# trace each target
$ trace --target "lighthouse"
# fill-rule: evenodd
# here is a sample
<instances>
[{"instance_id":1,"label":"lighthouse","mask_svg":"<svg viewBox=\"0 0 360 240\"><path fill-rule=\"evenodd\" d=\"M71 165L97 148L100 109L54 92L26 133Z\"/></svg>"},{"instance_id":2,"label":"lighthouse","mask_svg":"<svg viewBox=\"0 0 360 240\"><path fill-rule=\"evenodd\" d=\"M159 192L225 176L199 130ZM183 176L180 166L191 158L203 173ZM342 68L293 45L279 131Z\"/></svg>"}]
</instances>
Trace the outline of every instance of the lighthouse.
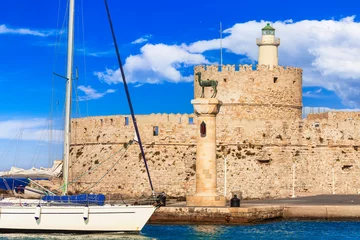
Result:
<instances>
[{"instance_id":1,"label":"lighthouse","mask_svg":"<svg viewBox=\"0 0 360 240\"><path fill-rule=\"evenodd\" d=\"M274 66L278 66L278 47L280 44L280 39L275 37L275 29L268 23L262 30L262 34L261 39L256 39L256 42L259 47L258 64L261 65L268 65L272 70Z\"/></svg>"}]
</instances>

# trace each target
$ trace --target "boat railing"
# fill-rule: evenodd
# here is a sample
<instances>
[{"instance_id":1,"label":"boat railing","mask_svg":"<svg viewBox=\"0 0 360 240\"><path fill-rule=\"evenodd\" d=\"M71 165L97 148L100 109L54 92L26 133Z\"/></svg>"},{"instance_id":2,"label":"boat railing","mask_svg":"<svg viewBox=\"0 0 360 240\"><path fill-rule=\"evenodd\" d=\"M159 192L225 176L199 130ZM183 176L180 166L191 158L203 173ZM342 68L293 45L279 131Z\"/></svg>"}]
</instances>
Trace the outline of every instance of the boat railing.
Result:
<instances>
[{"instance_id":1,"label":"boat railing","mask_svg":"<svg viewBox=\"0 0 360 240\"><path fill-rule=\"evenodd\" d=\"M111 200L111 199L105 201L104 204L97 204L93 202L80 201L76 202L77 201L67 202L49 201L45 201L38 199L27 199L15 198L13 199L4 199L0 201L0 208L3 207L13 206L16 207L36 207L37 205L46 206L93 206L116 205L152 205L155 201L152 199L126 199L125 201L120 199L115 199Z\"/></svg>"}]
</instances>

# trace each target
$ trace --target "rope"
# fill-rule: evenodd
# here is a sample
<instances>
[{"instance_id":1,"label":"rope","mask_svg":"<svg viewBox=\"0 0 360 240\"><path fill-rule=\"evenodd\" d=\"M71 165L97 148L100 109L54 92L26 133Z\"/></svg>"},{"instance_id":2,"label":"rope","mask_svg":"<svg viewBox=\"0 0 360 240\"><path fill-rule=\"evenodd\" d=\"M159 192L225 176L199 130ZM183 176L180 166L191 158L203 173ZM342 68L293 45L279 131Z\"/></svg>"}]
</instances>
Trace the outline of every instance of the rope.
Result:
<instances>
[{"instance_id":1,"label":"rope","mask_svg":"<svg viewBox=\"0 0 360 240\"><path fill-rule=\"evenodd\" d=\"M116 152L110 156L102 162L101 162L94 167L91 168L68 183L67 185L70 185L74 183L79 179L88 173L94 170L104 163L110 159L114 156L118 154L121 150L129 148L127 147L133 143L132 139L131 141L130 139L129 143L126 144ZM65 187L65 184L64 184L57 190L59 190Z\"/></svg>"}]
</instances>

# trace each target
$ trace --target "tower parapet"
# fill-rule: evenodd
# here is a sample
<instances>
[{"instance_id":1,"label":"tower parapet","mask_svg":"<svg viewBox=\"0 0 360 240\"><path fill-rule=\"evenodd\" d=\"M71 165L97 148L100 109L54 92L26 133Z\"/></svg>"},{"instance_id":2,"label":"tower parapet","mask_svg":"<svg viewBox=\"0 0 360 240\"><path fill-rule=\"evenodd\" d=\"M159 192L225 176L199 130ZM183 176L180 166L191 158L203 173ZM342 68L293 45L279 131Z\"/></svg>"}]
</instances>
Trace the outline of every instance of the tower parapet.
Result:
<instances>
[{"instance_id":1,"label":"tower parapet","mask_svg":"<svg viewBox=\"0 0 360 240\"><path fill-rule=\"evenodd\" d=\"M258 65L256 70L252 70L252 65L240 65L237 69L235 65L223 65L220 72L218 65L212 66L196 66L193 73L201 72L202 79L218 80L217 92L217 97L223 104L218 117L225 116L237 119L300 119L302 115L302 69L293 67L276 66L271 69L269 65ZM194 78L194 90L195 98L201 96L201 86L199 85L197 77ZM211 89L205 89L205 96L212 96Z\"/></svg>"}]
</instances>

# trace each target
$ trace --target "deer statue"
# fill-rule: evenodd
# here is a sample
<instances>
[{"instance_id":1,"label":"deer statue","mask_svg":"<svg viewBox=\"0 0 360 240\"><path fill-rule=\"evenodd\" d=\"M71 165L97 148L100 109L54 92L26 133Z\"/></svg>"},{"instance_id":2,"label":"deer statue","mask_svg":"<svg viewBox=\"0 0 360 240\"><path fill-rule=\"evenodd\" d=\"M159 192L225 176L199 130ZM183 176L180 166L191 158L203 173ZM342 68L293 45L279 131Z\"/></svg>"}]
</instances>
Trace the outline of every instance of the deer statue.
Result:
<instances>
[{"instance_id":1,"label":"deer statue","mask_svg":"<svg viewBox=\"0 0 360 240\"><path fill-rule=\"evenodd\" d=\"M213 91L211 98L215 98L217 93L217 88L218 82L215 80L208 80L210 79L205 80L201 80L201 72L196 72L198 73L194 74L198 76L198 80L199 84L202 88L202 92L200 98L204 98L204 88L207 87L212 87Z\"/></svg>"}]
</instances>

